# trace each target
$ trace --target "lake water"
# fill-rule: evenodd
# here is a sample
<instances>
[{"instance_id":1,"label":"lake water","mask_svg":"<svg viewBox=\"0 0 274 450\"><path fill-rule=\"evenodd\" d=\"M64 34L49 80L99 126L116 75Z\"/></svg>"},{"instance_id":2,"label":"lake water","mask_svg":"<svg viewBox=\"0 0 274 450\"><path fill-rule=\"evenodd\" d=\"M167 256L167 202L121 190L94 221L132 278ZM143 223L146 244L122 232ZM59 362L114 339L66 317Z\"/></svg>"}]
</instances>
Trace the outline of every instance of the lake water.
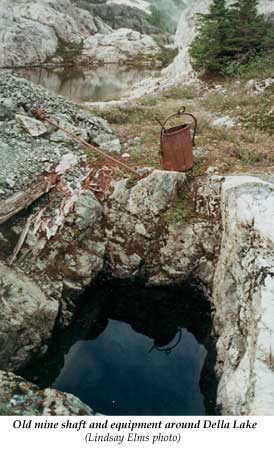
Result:
<instances>
[{"instance_id":1,"label":"lake water","mask_svg":"<svg viewBox=\"0 0 274 450\"><path fill-rule=\"evenodd\" d=\"M210 334L211 322L208 304L194 293L182 289L115 287L98 287L87 290L83 298L84 303L73 325L63 332L54 337L48 355L34 367L29 368L23 375L44 387L51 385L61 390L75 395L98 412L109 415L201 415L214 413L214 381Z\"/></svg>"},{"instance_id":2,"label":"lake water","mask_svg":"<svg viewBox=\"0 0 274 450\"><path fill-rule=\"evenodd\" d=\"M144 68L127 68L117 65L107 65L94 68L79 68L79 71L74 68L58 68L49 70L44 68L20 69L12 72L44 87L51 92L61 95L72 101L79 103L84 102L91 102L116 100L131 90L132 86L143 79L157 73Z\"/></svg>"}]
</instances>

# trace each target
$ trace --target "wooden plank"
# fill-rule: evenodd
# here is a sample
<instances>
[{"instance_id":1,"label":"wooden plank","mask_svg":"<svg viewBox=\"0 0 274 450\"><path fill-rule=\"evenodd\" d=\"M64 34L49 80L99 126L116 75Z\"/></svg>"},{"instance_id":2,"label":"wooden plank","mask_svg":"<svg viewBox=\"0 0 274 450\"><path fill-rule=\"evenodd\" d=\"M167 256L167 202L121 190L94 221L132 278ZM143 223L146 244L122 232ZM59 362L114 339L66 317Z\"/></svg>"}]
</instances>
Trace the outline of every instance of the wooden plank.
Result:
<instances>
[{"instance_id":1,"label":"wooden plank","mask_svg":"<svg viewBox=\"0 0 274 450\"><path fill-rule=\"evenodd\" d=\"M35 201L48 192L55 186L58 178L58 174L54 173L41 178L27 187L26 190L22 191L16 193L10 197L0 202L0 224L2 224L18 213L23 210L29 206Z\"/></svg>"}]
</instances>

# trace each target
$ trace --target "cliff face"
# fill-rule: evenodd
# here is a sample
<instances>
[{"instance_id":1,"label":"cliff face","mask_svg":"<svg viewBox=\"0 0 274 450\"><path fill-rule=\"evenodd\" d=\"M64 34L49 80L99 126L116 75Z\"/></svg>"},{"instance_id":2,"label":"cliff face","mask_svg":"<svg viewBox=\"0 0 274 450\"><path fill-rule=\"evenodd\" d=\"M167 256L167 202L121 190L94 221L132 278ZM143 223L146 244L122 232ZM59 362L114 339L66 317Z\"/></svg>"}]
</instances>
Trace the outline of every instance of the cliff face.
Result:
<instances>
[{"instance_id":1,"label":"cliff face","mask_svg":"<svg viewBox=\"0 0 274 450\"><path fill-rule=\"evenodd\" d=\"M92 14L100 17L103 21L114 29L122 28L126 27L147 34L155 34L159 37L163 34L163 30L174 33L182 10L185 6L185 2L182 0L110 0L76 0L77 6L87 10Z\"/></svg>"},{"instance_id":2,"label":"cliff face","mask_svg":"<svg viewBox=\"0 0 274 450\"><path fill-rule=\"evenodd\" d=\"M5 0L0 1L0 67L33 64L40 64L56 55L63 56L67 50L76 50L80 48L82 44L83 36L99 32L106 31L106 27L101 20L92 17L88 12L73 6L69 0L54 0L50 2L40 0L36 1L28 1L14 0L11 2Z\"/></svg>"},{"instance_id":3,"label":"cliff face","mask_svg":"<svg viewBox=\"0 0 274 450\"><path fill-rule=\"evenodd\" d=\"M159 29L151 24L149 20L150 16L150 4L145 1L140 2L124 1L119 1L103 0L99 1L77 0L77 6L87 11L91 14L99 17L109 26L113 29L128 28L147 34L159 34Z\"/></svg>"},{"instance_id":4,"label":"cliff face","mask_svg":"<svg viewBox=\"0 0 274 450\"><path fill-rule=\"evenodd\" d=\"M162 48L154 39L146 34L163 34L158 28L150 24L148 20L150 14L144 10L132 7L131 3L119 5L110 3L105 1L89 2L82 0L75 2L68 0L54 0L50 2L46 0L14 0L10 2L6 0L1 0L0 5L0 68L47 64L71 64L76 65L80 63L99 64L113 62L126 64L137 58L139 65L144 60L144 56L154 64L153 59L161 58ZM121 33L115 28L128 27Z\"/></svg>"}]
</instances>

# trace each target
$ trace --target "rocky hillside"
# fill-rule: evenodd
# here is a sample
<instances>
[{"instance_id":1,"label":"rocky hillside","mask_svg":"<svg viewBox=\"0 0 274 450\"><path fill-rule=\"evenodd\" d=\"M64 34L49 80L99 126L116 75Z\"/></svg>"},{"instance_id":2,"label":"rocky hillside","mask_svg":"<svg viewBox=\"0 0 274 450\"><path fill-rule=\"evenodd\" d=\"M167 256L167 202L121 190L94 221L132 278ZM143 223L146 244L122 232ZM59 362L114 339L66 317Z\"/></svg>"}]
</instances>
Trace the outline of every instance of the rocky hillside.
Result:
<instances>
[{"instance_id":1,"label":"rocky hillside","mask_svg":"<svg viewBox=\"0 0 274 450\"><path fill-rule=\"evenodd\" d=\"M0 400L0 414L94 414L74 397L50 389L42 390L11 373L20 369L45 352L54 327L59 329L71 322L80 293L97 277L142 282L151 285L179 284L191 280L202 286L214 306L214 331L217 341L215 370L219 381L217 403L224 414L273 414L273 396L273 281L273 142L266 131L251 132L254 128L247 113L244 124L240 122L241 115L235 105L258 111L258 101L263 105L271 96L273 86L263 87L242 83L233 86L197 87L190 93L189 87L163 92L161 97L146 97L133 104L120 106L103 114L116 125L116 130L124 144L120 156L143 177L129 178L113 167L107 167L60 130L36 117L32 108L42 107L61 125L92 142L105 143L106 148L119 151L119 142L105 121L97 119L61 98L55 97L23 80L8 75L0 77L1 114L0 118L1 156L5 163L1 168L0 181L0 389L5 391ZM159 170L158 128L154 122L155 113L168 114L183 101L195 115L199 110L199 130L193 171L186 173ZM217 103L221 106L220 117L214 117ZM144 169L144 161L152 167Z\"/></svg>"},{"instance_id":2,"label":"rocky hillside","mask_svg":"<svg viewBox=\"0 0 274 450\"><path fill-rule=\"evenodd\" d=\"M39 64L50 60L54 57L64 58L68 50L74 51L81 48L84 36L100 32L110 31L101 20L97 18L93 18L88 12L73 6L69 0L64 0L49 2L39 1L25 1L15 0L11 2L8 0L2 0L0 4L0 67Z\"/></svg>"},{"instance_id":3,"label":"rocky hillside","mask_svg":"<svg viewBox=\"0 0 274 450\"><path fill-rule=\"evenodd\" d=\"M148 25L148 27L138 26L138 20L149 15L135 8L102 2L95 3L65 0L29 0L25 1L19 0L1 0L0 5L0 64L2 68L45 64L63 64L76 65L80 63L91 64L98 64L112 62L133 62L136 57L139 64L147 57L150 63L157 64L162 62L163 48L151 37L138 31L159 33L154 26ZM115 8L122 8L123 13L116 25L107 20L105 21L100 17L120 17L113 13ZM107 57L101 58L106 47ZM110 25L114 26L118 31L113 31ZM96 40L90 39L96 35ZM122 33L118 32L123 27ZM126 32L124 27L129 27ZM144 53L145 58L141 59ZM130 17L130 21L125 18Z\"/></svg>"},{"instance_id":4,"label":"rocky hillside","mask_svg":"<svg viewBox=\"0 0 274 450\"><path fill-rule=\"evenodd\" d=\"M77 6L86 10L91 14L101 17L104 22L114 29L127 28L135 30L145 34L158 34L159 31L158 27L154 26L149 22L150 10L150 6L148 2L142 2L140 8L137 2L117 1L101 0L97 1L83 0L76 0Z\"/></svg>"},{"instance_id":5,"label":"rocky hillside","mask_svg":"<svg viewBox=\"0 0 274 450\"><path fill-rule=\"evenodd\" d=\"M102 18L102 20L114 29L125 27L136 30L142 33L159 35L163 33L163 30L167 32L175 32L178 21L186 2L182 0L170 0L166 1L162 0L99 0L75 0L77 5Z\"/></svg>"}]
</instances>

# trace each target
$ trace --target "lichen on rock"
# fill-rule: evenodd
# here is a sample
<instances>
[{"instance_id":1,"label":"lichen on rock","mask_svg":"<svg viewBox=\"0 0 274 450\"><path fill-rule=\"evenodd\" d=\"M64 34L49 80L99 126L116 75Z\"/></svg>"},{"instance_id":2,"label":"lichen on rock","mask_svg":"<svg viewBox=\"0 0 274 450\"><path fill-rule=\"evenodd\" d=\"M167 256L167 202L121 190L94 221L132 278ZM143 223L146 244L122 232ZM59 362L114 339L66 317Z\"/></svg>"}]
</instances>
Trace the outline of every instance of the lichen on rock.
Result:
<instances>
[{"instance_id":1,"label":"lichen on rock","mask_svg":"<svg viewBox=\"0 0 274 450\"><path fill-rule=\"evenodd\" d=\"M217 349L220 381L218 389L218 401L222 406L223 413L239 415L243 414L258 415L273 415L273 391L274 373L271 365L274 333L272 317L274 263L273 254L274 237L273 233L274 201L274 183L255 177L236 176L227 178L222 187L222 207L223 235L219 258L214 278L214 286L212 300L216 309L215 322L215 330L218 336Z\"/></svg>"},{"instance_id":2,"label":"lichen on rock","mask_svg":"<svg viewBox=\"0 0 274 450\"><path fill-rule=\"evenodd\" d=\"M17 415L28 416L33 415L56 416L95 415L94 411L89 407L80 401L78 398L71 394L61 392L55 389L50 388L43 390L39 388L35 385L26 381L22 378L14 375L13 373L0 371L0 415Z\"/></svg>"},{"instance_id":3,"label":"lichen on rock","mask_svg":"<svg viewBox=\"0 0 274 450\"><path fill-rule=\"evenodd\" d=\"M58 301L46 295L33 280L20 271L12 268L0 262L0 301L1 305L0 312L0 369L17 369L23 365L30 361L31 357L43 347L51 336L55 323L59 309Z\"/></svg>"}]
</instances>

